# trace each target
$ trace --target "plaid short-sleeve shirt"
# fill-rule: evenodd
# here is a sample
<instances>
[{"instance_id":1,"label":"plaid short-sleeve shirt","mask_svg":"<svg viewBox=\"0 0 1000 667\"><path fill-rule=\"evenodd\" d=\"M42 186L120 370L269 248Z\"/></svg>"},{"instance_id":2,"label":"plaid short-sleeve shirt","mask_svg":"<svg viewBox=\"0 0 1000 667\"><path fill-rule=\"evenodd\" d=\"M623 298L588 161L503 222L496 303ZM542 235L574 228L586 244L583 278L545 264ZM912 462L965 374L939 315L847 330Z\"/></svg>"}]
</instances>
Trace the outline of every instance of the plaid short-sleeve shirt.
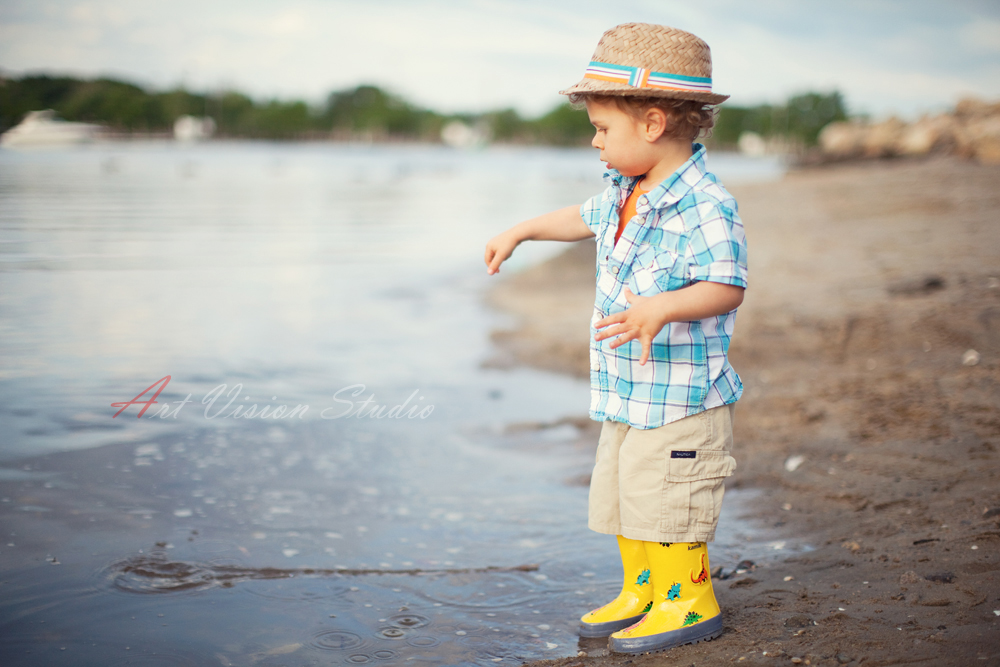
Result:
<instances>
[{"instance_id":1,"label":"plaid short-sleeve shirt","mask_svg":"<svg viewBox=\"0 0 1000 667\"><path fill-rule=\"evenodd\" d=\"M735 402L742 394L742 382L727 359L736 311L696 321L670 323L653 339L648 362L640 367L641 343L635 339L613 350L608 346L614 338L594 342L595 324L601 318L626 309L625 286L640 297L680 289L702 280L747 287L747 256L745 234L734 199L704 166L705 147L695 143L693 156L670 177L637 200L636 215L627 224L617 244L614 239L620 208L638 179L610 170L604 174L611 184L604 193L587 200L580 209L583 220L597 237L597 284L595 305L591 325L590 353L592 396L589 415L597 421L618 421L642 429L654 428L702 411Z\"/></svg>"}]
</instances>

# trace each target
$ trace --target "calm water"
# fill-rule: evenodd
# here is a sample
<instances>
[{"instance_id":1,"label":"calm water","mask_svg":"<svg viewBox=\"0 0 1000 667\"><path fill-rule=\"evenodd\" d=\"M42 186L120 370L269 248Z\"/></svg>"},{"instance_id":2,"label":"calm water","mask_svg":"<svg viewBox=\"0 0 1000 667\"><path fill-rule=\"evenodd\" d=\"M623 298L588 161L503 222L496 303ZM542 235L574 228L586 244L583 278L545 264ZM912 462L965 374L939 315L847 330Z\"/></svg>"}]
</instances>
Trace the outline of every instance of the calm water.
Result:
<instances>
[{"instance_id":1,"label":"calm water","mask_svg":"<svg viewBox=\"0 0 1000 667\"><path fill-rule=\"evenodd\" d=\"M504 664L576 653L575 619L613 594L619 570L614 540L586 530L586 486L594 444L563 418L585 414L589 390L583 382L537 371L488 369L490 329L511 324L479 303L490 282L481 262L484 241L514 222L585 198L601 189L601 166L592 150L498 149L466 153L431 147L382 147L238 143L183 147L166 144L123 144L33 152L0 151L0 571L0 657L5 665L222 664ZM732 492L713 556L715 566L763 556L767 538L739 520L740 495ZM710 166L727 182L775 178L780 164L720 156ZM557 252L557 243L521 247L507 272ZM118 408L161 379L156 405ZM382 420L357 415L381 406Z\"/></svg>"}]
</instances>

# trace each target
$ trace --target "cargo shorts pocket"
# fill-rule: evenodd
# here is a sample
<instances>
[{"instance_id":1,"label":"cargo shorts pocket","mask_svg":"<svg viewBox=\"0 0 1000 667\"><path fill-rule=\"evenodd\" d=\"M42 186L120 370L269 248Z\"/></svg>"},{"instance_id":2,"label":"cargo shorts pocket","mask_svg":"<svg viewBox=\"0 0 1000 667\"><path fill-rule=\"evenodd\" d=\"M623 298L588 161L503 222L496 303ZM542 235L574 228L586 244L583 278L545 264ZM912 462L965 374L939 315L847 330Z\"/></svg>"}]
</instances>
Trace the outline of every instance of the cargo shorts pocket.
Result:
<instances>
[{"instance_id":1,"label":"cargo shorts pocket","mask_svg":"<svg viewBox=\"0 0 1000 667\"><path fill-rule=\"evenodd\" d=\"M736 460L725 451L713 450L671 450L666 460L666 480L664 485L662 531L670 533L712 533L717 525L724 492L724 478L732 475L736 467Z\"/></svg>"}]
</instances>

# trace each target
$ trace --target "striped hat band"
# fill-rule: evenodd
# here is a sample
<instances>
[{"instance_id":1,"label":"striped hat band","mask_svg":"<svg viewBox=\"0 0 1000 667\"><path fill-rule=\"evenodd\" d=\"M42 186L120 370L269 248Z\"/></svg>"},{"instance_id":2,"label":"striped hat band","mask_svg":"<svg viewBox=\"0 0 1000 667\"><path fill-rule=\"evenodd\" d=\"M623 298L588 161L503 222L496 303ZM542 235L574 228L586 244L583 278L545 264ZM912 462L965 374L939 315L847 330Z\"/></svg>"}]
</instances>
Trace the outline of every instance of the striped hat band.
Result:
<instances>
[{"instance_id":1,"label":"striped hat band","mask_svg":"<svg viewBox=\"0 0 1000 667\"><path fill-rule=\"evenodd\" d=\"M596 61L590 61L583 78L619 83L638 88L700 92L711 92L712 82L711 77L697 77L668 73L654 72L643 68Z\"/></svg>"}]
</instances>

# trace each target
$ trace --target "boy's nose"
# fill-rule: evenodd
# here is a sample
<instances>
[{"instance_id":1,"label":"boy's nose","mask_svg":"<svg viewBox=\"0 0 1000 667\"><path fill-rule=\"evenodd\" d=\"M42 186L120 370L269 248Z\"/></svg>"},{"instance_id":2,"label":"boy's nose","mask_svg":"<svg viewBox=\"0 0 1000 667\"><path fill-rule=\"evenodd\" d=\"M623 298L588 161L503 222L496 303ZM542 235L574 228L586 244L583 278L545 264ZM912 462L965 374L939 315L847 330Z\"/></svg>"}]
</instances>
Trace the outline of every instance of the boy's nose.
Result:
<instances>
[{"instance_id":1,"label":"boy's nose","mask_svg":"<svg viewBox=\"0 0 1000 667\"><path fill-rule=\"evenodd\" d=\"M591 144L593 148L599 149L603 149L602 141L600 143L599 138L596 134L595 136L592 140Z\"/></svg>"}]
</instances>

